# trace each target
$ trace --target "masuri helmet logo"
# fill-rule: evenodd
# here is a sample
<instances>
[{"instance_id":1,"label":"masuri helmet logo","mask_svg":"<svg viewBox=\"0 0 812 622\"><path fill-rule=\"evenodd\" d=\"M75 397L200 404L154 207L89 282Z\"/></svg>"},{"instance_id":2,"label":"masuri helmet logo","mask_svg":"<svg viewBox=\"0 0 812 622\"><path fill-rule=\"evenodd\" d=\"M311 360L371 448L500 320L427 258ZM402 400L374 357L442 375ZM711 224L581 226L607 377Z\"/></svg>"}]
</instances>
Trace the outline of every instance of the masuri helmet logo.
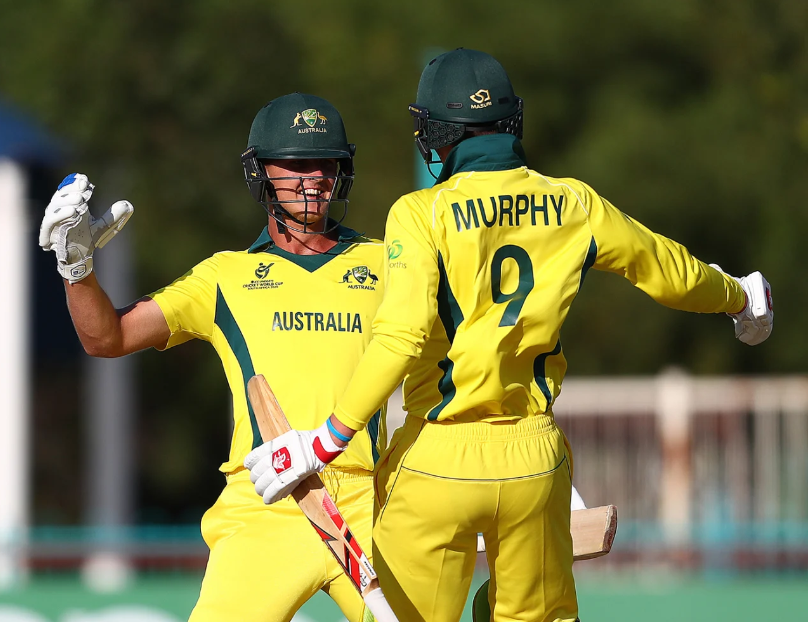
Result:
<instances>
[{"instance_id":1,"label":"masuri helmet logo","mask_svg":"<svg viewBox=\"0 0 812 622\"><path fill-rule=\"evenodd\" d=\"M478 109L487 107L492 105L491 97L488 89L480 89L476 92L468 97L475 103L471 105L471 109Z\"/></svg>"},{"instance_id":2,"label":"masuri helmet logo","mask_svg":"<svg viewBox=\"0 0 812 622\"><path fill-rule=\"evenodd\" d=\"M469 97L471 100L478 104L484 103L486 101L490 100L490 95L488 89L481 89Z\"/></svg>"}]
</instances>

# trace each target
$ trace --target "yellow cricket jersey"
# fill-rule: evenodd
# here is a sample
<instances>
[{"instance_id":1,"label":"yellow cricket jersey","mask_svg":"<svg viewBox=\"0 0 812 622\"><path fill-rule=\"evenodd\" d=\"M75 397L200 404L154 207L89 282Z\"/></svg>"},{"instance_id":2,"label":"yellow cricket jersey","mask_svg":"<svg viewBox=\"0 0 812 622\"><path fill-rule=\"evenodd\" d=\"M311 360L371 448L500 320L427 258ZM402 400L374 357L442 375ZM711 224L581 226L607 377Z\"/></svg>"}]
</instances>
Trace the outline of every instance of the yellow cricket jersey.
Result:
<instances>
[{"instance_id":1,"label":"yellow cricket jersey","mask_svg":"<svg viewBox=\"0 0 812 622\"><path fill-rule=\"evenodd\" d=\"M388 255L385 298L373 325L374 338L334 414L353 430L362 428L381 400L408 371L404 386L405 408L410 414L432 420L492 420L520 418L550 411L567 368L559 335L571 305L591 267L620 274L659 303L677 309L696 312L740 312L746 295L737 283L694 257L680 244L654 233L613 206L580 180L549 178L526 167L521 143L511 135L497 134L467 139L451 151L436 186L402 196L391 209L385 230ZM362 390L374 382L380 393Z\"/></svg>"},{"instance_id":2,"label":"yellow cricket jersey","mask_svg":"<svg viewBox=\"0 0 812 622\"><path fill-rule=\"evenodd\" d=\"M247 251L217 253L166 287L150 295L161 308L171 332L167 348L195 338L210 342L220 356L233 397L234 427L229 460L220 467L228 473L242 466L246 455L262 441L247 395L247 381L255 374L264 374L294 429L313 429L321 425L346 387L372 336L371 323L383 296L383 244L379 241L371 240L346 227L339 227L339 243L325 254L305 256L293 254L274 246L267 229ZM385 397L355 442L331 464L336 467L372 469L385 440Z\"/></svg>"}]
</instances>

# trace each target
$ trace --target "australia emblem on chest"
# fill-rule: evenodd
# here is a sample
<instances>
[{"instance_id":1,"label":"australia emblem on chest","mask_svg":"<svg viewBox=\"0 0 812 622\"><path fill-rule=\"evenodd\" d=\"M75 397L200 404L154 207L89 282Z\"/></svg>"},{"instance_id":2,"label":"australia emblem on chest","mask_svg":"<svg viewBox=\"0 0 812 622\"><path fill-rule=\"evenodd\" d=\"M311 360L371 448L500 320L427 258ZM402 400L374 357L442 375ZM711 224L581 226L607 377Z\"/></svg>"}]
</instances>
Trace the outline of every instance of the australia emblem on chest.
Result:
<instances>
[{"instance_id":1,"label":"australia emblem on chest","mask_svg":"<svg viewBox=\"0 0 812 622\"><path fill-rule=\"evenodd\" d=\"M378 276L372 273L368 266L357 266L347 270L343 277L342 282L348 284L348 289L356 289L375 290L378 279Z\"/></svg>"},{"instance_id":2,"label":"australia emblem on chest","mask_svg":"<svg viewBox=\"0 0 812 622\"><path fill-rule=\"evenodd\" d=\"M283 285L283 281L277 281L270 277L271 268L275 262L265 263L261 261L247 282L242 285L243 288L249 290L257 290L276 289Z\"/></svg>"}]
</instances>

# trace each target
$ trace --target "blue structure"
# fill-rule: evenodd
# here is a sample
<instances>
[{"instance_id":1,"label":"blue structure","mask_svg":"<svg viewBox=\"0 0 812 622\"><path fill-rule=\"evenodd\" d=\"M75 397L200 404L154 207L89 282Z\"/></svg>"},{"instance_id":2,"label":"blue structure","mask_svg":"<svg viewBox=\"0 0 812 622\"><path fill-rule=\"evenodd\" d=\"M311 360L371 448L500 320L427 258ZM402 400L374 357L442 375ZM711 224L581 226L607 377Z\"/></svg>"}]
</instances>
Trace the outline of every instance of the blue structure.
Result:
<instances>
[{"instance_id":1,"label":"blue structure","mask_svg":"<svg viewBox=\"0 0 812 622\"><path fill-rule=\"evenodd\" d=\"M33 121L28 118L22 113L0 100L0 158L9 158L23 166L34 165L54 165L64 158L66 148L62 143L49 135Z\"/></svg>"}]
</instances>

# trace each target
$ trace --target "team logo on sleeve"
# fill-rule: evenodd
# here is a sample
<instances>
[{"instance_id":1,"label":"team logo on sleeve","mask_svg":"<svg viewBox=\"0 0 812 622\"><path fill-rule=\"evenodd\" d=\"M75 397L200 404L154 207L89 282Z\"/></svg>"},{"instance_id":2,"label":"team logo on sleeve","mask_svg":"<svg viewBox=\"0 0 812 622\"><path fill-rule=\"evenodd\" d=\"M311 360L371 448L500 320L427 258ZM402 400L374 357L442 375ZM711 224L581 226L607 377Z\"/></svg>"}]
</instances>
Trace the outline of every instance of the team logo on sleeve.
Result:
<instances>
[{"instance_id":1,"label":"team logo on sleeve","mask_svg":"<svg viewBox=\"0 0 812 622\"><path fill-rule=\"evenodd\" d=\"M403 250L403 247L398 239L396 239L389 245L388 250L388 259L393 260L400 256Z\"/></svg>"},{"instance_id":2,"label":"team logo on sleeve","mask_svg":"<svg viewBox=\"0 0 812 622\"><path fill-rule=\"evenodd\" d=\"M282 447L272 454L272 466L277 474L281 474L291 468L292 463L289 451L287 447Z\"/></svg>"},{"instance_id":3,"label":"team logo on sleeve","mask_svg":"<svg viewBox=\"0 0 812 622\"><path fill-rule=\"evenodd\" d=\"M342 279L342 283L349 283L349 289L361 289L374 290L378 280L378 276L372 273L367 266L358 266L347 270ZM351 282L351 277L354 279L355 283ZM369 280L370 284L365 284Z\"/></svg>"},{"instance_id":4,"label":"team logo on sleeve","mask_svg":"<svg viewBox=\"0 0 812 622\"><path fill-rule=\"evenodd\" d=\"M282 282L267 278L271 268L274 264L274 261L267 264L261 261L253 273L256 279L252 279L247 283L242 284L244 289L252 290L275 289L282 285Z\"/></svg>"},{"instance_id":5,"label":"team logo on sleeve","mask_svg":"<svg viewBox=\"0 0 812 622\"><path fill-rule=\"evenodd\" d=\"M327 125L327 118L315 109L309 109L296 113L291 128L299 127L298 133L327 132L327 128L321 126ZM318 123L319 127L315 127ZM306 124L303 127L302 123Z\"/></svg>"},{"instance_id":6,"label":"team logo on sleeve","mask_svg":"<svg viewBox=\"0 0 812 622\"><path fill-rule=\"evenodd\" d=\"M403 247L399 239L395 239L388 247L389 268L406 268L407 264L402 261L394 261L403 253Z\"/></svg>"}]
</instances>

